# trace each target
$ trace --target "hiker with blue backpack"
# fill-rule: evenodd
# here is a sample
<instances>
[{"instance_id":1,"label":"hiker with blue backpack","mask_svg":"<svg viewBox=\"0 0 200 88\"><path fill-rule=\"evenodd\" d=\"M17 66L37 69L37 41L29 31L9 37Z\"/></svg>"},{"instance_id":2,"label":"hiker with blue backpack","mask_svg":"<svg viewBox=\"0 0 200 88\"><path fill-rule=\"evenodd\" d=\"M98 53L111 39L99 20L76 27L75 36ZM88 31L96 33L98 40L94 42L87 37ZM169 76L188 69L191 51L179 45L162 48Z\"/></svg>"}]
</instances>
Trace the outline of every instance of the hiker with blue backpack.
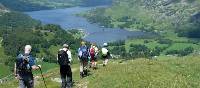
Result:
<instances>
[{"instance_id":1,"label":"hiker with blue backpack","mask_svg":"<svg viewBox=\"0 0 200 88\"><path fill-rule=\"evenodd\" d=\"M70 52L69 47L69 45L65 44L64 43L62 50L61 48L58 52L58 56L57 59L60 66L60 73L62 82L61 84L61 88L72 88L72 75L71 64L70 64L72 60L71 50Z\"/></svg>"},{"instance_id":2,"label":"hiker with blue backpack","mask_svg":"<svg viewBox=\"0 0 200 88\"><path fill-rule=\"evenodd\" d=\"M80 62L80 77L83 78L83 77L88 75L88 68L89 54L89 48L87 47L85 42L81 42L81 45L79 49L78 50L78 58Z\"/></svg>"},{"instance_id":3,"label":"hiker with blue backpack","mask_svg":"<svg viewBox=\"0 0 200 88\"><path fill-rule=\"evenodd\" d=\"M31 54L31 49L32 49L30 45L26 45L24 49L24 53L18 55L16 61L14 69L15 77L15 78L19 80L19 88L34 88L34 80L32 70L36 70L41 69L41 65L36 65L35 63L35 59Z\"/></svg>"}]
</instances>

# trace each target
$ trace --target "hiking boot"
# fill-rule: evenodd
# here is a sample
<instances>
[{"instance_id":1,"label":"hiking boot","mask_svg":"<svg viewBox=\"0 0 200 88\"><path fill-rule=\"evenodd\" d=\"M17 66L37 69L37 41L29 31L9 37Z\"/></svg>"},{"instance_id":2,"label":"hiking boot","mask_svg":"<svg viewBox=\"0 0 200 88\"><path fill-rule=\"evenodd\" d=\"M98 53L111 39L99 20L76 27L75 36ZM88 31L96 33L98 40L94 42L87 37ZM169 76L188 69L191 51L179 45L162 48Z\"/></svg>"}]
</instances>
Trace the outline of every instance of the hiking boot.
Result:
<instances>
[{"instance_id":1,"label":"hiking boot","mask_svg":"<svg viewBox=\"0 0 200 88\"><path fill-rule=\"evenodd\" d=\"M96 65L93 69L94 70L98 69L97 68Z\"/></svg>"},{"instance_id":2,"label":"hiking boot","mask_svg":"<svg viewBox=\"0 0 200 88\"><path fill-rule=\"evenodd\" d=\"M72 83L67 83L67 84L66 88L72 88Z\"/></svg>"},{"instance_id":3,"label":"hiking boot","mask_svg":"<svg viewBox=\"0 0 200 88\"><path fill-rule=\"evenodd\" d=\"M103 68L104 67L107 65L103 64Z\"/></svg>"}]
</instances>

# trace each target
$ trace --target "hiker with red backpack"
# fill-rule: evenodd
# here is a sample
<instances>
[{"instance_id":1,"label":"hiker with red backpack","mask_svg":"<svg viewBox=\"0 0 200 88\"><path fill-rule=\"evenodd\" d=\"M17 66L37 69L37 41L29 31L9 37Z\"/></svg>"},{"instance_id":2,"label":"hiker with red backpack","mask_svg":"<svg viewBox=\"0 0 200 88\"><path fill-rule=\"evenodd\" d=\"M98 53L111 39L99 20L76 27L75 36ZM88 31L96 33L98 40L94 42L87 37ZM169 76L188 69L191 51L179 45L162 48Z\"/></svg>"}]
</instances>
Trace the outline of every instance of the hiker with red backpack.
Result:
<instances>
[{"instance_id":1,"label":"hiker with red backpack","mask_svg":"<svg viewBox=\"0 0 200 88\"><path fill-rule=\"evenodd\" d=\"M83 78L83 77L88 75L88 68L89 54L89 50L85 43L86 42L81 42L81 46L78 50L78 58L80 62L80 77Z\"/></svg>"},{"instance_id":2,"label":"hiker with red backpack","mask_svg":"<svg viewBox=\"0 0 200 88\"><path fill-rule=\"evenodd\" d=\"M90 51L91 65L92 68L95 69L97 68L97 60L98 54L98 50L97 46L93 43L91 46L89 51Z\"/></svg>"},{"instance_id":3,"label":"hiker with red backpack","mask_svg":"<svg viewBox=\"0 0 200 88\"><path fill-rule=\"evenodd\" d=\"M62 50L61 48L58 52L58 56L57 59L60 66L60 73L62 82L61 84L61 88L72 88L72 75L71 64L70 64L72 60L71 51L69 49L69 45L65 44L64 43Z\"/></svg>"}]
</instances>

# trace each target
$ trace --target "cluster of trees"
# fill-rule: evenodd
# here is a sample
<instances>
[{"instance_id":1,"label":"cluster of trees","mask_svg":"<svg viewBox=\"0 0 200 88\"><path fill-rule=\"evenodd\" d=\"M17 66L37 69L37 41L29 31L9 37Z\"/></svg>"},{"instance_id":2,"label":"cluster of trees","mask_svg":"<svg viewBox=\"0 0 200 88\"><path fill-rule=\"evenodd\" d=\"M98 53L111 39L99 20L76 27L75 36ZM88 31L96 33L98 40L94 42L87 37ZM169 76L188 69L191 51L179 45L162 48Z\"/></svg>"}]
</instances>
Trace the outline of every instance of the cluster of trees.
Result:
<instances>
[{"instance_id":1,"label":"cluster of trees","mask_svg":"<svg viewBox=\"0 0 200 88\"><path fill-rule=\"evenodd\" d=\"M118 42L109 43L111 52L114 55L118 55L122 58L142 58L140 57L146 58L150 58L154 56L159 56L161 53L162 52L165 50L166 50L167 47L156 47L152 49L151 49L146 46L142 44L131 44L129 47L129 49L125 48L125 41L116 41ZM149 41L144 41L147 42Z\"/></svg>"},{"instance_id":2,"label":"cluster of trees","mask_svg":"<svg viewBox=\"0 0 200 88\"><path fill-rule=\"evenodd\" d=\"M118 41L109 43L108 45L113 46L120 46L125 45L125 40L120 40Z\"/></svg>"},{"instance_id":3,"label":"cluster of trees","mask_svg":"<svg viewBox=\"0 0 200 88\"><path fill-rule=\"evenodd\" d=\"M194 49L195 48L189 47L186 48L181 50L170 50L166 52L166 55L175 55L182 56L186 56L192 53L193 53Z\"/></svg>"}]
</instances>

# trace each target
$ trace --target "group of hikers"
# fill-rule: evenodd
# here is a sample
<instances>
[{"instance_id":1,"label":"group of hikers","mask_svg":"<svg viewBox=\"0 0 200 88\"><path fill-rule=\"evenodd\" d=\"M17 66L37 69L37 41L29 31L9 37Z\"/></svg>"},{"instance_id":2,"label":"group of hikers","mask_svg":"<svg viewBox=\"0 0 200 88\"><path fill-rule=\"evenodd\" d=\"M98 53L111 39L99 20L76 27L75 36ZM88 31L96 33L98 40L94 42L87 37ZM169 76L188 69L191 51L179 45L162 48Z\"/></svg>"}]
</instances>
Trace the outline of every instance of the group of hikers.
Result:
<instances>
[{"instance_id":1,"label":"group of hikers","mask_svg":"<svg viewBox=\"0 0 200 88\"><path fill-rule=\"evenodd\" d=\"M33 75L32 70L38 70L38 68L41 72L41 65L36 65L35 63L35 59L31 54L31 49L32 49L31 45L26 45L24 49L24 53L18 55L16 61L14 69L15 78L19 80L19 88L34 88L34 79ZM101 56L103 59L103 66L106 66L110 57L110 53L107 47L108 47L108 44L106 43L103 44L103 49L102 47L100 51L94 42L93 42L89 48L86 44L87 43L83 41L81 44L80 48L78 50L77 55L80 62L80 77L83 78L88 75L89 66L90 67L94 69L97 69L97 64L98 56ZM72 88L73 83L72 78L72 70L71 68L72 56L69 45L67 44L63 44L63 48L59 49L57 56L57 60L60 67L60 74L62 82L61 84L61 88ZM45 82L44 80L44 76L43 79L44 83ZM46 82L45 85L46 87Z\"/></svg>"}]
</instances>

